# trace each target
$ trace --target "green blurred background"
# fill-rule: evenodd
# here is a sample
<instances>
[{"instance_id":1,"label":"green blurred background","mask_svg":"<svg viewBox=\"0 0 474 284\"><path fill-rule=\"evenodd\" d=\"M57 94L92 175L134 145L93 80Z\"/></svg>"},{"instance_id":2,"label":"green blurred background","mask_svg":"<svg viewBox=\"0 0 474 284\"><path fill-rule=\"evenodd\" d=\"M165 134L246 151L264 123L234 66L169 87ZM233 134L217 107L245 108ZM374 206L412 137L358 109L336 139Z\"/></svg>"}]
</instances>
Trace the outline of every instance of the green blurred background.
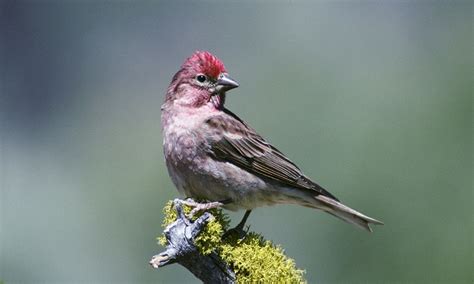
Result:
<instances>
[{"instance_id":1,"label":"green blurred background","mask_svg":"<svg viewBox=\"0 0 474 284\"><path fill-rule=\"evenodd\" d=\"M178 196L164 166L160 128L160 106L168 83L186 57L196 50L210 50L222 59L230 73L242 86L228 94L227 106L242 117L315 179L347 204L386 223L371 235L321 212L289 205L256 209L249 220L250 227L283 246L312 283L382 283L397 282L426 283L473 283L472 93L473 89L473 2L296 2L183 2L0 1L1 126L0 155L0 278L9 283L89 282L94 283L173 283L197 282L191 274L177 264L155 271L147 263L152 255L162 250L154 238L161 233L161 210L167 200ZM230 214L236 223L243 212Z\"/></svg>"}]
</instances>

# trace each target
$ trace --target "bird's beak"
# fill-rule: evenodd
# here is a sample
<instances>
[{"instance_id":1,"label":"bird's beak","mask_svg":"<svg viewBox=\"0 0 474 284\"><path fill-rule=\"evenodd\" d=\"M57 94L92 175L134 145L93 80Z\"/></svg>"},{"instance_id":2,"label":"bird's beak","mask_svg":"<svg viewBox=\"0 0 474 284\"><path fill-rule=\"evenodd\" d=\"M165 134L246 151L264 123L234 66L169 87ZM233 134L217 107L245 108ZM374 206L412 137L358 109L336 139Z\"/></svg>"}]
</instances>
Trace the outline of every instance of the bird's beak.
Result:
<instances>
[{"instance_id":1,"label":"bird's beak","mask_svg":"<svg viewBox=\"0 0 474 284\"><path fill-rule=\"evenodd\" d=\"M219 93L221 93L238 87L239 85L236 81L229 77L228 74L224 73L220 75L217 81L216 91Z\"/></svg>"}]
</instances>

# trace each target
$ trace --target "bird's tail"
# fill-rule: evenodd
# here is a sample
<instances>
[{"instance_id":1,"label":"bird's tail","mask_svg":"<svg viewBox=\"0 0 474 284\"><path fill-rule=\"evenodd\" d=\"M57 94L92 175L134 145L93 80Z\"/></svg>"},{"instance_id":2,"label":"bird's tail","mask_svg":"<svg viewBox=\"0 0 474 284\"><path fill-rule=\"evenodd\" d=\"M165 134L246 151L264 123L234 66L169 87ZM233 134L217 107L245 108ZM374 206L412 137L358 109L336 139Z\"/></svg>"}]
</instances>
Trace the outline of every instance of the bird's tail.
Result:
<instances>
[{"instance_id":1,"label":"bird's tail","mask_svg":"<svg viewBox=\"0 0 474 284\"><path fill-rule=\"evenodd\" d=\"M323 195L319 195L314 197L316 200L317 205L315 207L323 210L330 214L339 218L347 222L372 232L370 224L383 225L384 223L375 219L369 217L335 200L330 198Z\"/></svg>"}]
</instances>

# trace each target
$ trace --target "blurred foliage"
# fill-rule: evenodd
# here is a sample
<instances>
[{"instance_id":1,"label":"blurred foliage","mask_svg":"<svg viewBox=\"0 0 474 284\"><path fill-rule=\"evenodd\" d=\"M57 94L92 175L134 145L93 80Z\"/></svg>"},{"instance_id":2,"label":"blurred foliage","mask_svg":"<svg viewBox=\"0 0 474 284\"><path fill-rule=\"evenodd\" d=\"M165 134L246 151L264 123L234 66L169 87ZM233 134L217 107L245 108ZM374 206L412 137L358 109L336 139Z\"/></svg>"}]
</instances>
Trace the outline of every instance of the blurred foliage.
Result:
<instances>
[{"instance_id":1,"label":"blurred foliage","mask_svg":"<svg viewBox=\"0 0 474 284\"><path fill-rule=\"evenodd\" d=\"M285 253L305 269L308 283L473 283L473 110L473 1L352 2L324 1L253 3L206 1L141 1L137 2L87 1L0 1L0 277L7 283L123 282L136 283L189 283L197 280L177 264L156 272L146 263L158 250L153 238L160 233L161 208L178 194L170 180L163 160L160 130L160 107L168 84L180 65L194 50L210 50L223 60L230 75L241 84L227 95L226 105L293 160L305 173L351 207L385 222L370 235L319 211L293 206L279 206L255 209L248 221L252 228L285 248ZM228 214L232 220L240 220L242 212ZM74 266L68 260L74 255Z\"/></svg>"}]
</instances>

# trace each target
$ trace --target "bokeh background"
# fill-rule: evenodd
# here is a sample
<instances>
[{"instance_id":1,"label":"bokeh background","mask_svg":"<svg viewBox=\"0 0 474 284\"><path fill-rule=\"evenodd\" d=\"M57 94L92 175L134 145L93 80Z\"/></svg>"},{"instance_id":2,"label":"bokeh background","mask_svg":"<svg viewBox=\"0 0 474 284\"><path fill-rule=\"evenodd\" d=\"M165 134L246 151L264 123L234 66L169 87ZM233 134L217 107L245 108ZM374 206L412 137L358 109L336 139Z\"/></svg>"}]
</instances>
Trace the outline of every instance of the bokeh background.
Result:
<instances>
[{"instance_id":1,"label":"bokeh background","mask_svg":"<svg viewBox=\"0 0 474 284\"><path fill-rule=\"evenodd\" d=\"M157 271L148 266L149 257L162 250L154 238L161 233L161 210L167 200L178 196L164 166L160 128L160 106L169 81L186 57L196 50L210 50L220 57L241 87L228 94L227 106L242 117L313 177L347 204L387 223L370 234L322 213L289 205L256 209L249 220L250 227L283 246L300 268L306 269L309 283L473 283L473 189L472 184L473 2L325 2L256 2L180 1L174 2L0 1L1 138L0 161L0 278L7 283L57 283L78 282L101 283L177 283L198 282L188 271L176 264ZM235 223L243 213L232 214Z\"/></svg>"}]
</instances>

